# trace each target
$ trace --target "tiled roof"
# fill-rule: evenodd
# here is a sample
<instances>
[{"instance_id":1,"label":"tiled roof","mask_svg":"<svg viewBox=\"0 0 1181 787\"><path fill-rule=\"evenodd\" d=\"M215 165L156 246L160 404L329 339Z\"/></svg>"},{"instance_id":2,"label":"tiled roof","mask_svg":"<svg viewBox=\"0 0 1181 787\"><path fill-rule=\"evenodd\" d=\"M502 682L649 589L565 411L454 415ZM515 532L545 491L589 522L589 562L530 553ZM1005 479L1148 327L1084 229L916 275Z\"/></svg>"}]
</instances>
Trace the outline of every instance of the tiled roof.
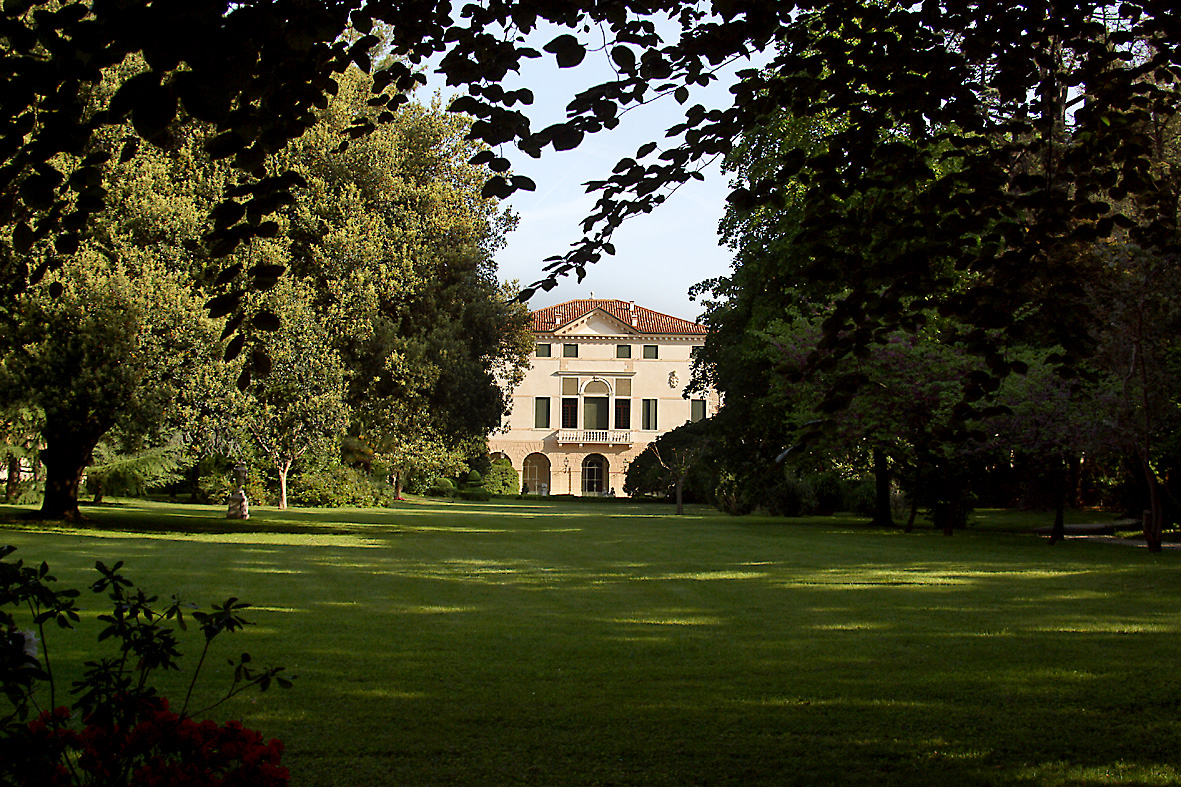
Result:
<instances>
[{"instance_id":1,"label":"tiled roof","mask_svg":"<svg viewBox=\"0 0 1181 787\"><path fill-rule=\"evenodd\" d=\"M704 326L637 306L633 302L617 300L595 299L582 299L569 301L532 312L532 327L535 332L551 332L599 308L642 334L704 335L708 332Z\"/></svg>"}]
</instances>

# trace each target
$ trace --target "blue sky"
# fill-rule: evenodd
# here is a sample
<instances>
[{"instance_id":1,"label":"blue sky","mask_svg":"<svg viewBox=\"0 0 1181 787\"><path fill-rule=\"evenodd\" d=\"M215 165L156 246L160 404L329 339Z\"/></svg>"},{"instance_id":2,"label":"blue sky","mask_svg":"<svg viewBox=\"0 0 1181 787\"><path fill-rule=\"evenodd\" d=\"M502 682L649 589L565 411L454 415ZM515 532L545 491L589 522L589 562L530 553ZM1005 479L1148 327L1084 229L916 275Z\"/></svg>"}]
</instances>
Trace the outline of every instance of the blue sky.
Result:
<instances>
[{"instance_id":1,"label":"blue sky","mask_svg":"<svg viewBox=\"0 0 1181 787\"><path fill-rule=\"evenodd\" d=\"M534 309L573 299L590 297L634 300L638 305L685 319L695 319L701 311L701 304L689 301L688 290L695 283L727 273L731 258L729 250L719 245L717 230L729 189L726 177L715 164L706 173L706 179L685 184L653 213L634 218L615 231L616 254L590 267L582 284L568 276L551 292L539 291L528 304ZM564 253L581 237L580 220L590 212L596 198L585 193L584 182L607 177L618 160L635 154L636 149L649 140L663 140L663 130L675 123L683 108L669 96L625 114L617 128L588 137L575 150L556 152L549 147L537 161L512 148L500 151L514 163L514 172L534 179L536 192L519 192L507 201L521 221L497 259L501 278L527 285L541 278L544 258ZM612 77L606 52L590 52L582 65L572 69L559 69L549 55L528 63L522 74L503 83L506 89L529 86L536 100L526 111L535 130L564 119L566 103L582 89ZM721 79L707 88L697 88L686 105L727 106L733 72L750 64L731 67ZM540 50L548 38L543 34L535 45Z\"/></svg>"}]
</instances>

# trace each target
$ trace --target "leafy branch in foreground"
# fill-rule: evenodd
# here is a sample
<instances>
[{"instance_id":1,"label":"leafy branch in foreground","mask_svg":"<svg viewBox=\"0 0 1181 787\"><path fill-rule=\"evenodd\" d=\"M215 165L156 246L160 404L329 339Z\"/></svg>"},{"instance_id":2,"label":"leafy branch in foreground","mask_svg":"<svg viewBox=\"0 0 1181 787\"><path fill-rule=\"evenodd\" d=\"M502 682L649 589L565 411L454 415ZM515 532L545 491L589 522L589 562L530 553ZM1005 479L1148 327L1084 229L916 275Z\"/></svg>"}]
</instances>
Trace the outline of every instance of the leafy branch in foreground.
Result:
<instances>
[{"instance_id":1,"label":"leafy branch in foreground","mask_svg":"<svg viewBox=\"0 0 1181 787\"><path fill-rule=\"evenodd\" d=\"M69 692L77 698L70 707L57 705L57 688L49 656L47 623L70 629L79 619L76 589L57 590L47 564L29 568L21 561L5 561L15 547L0 547L0 688L10 707L0 714L0 782L22 784L107 785L173 784L182 773L186 784L220 784L285 785L289 774L279 763L283 745L233 723L194 720L248 689L267 690L273 683L288 689L292 684L281 666L254 667L249 653L228 661L233 670L228 687L214 702L192 714L187 708L214 639L250 625L241 613L251 605L234 598L201 612L174 596L166 605L137 587L121 573L122 561L110 566L96 562L100 578L89 587L92 592L108 595L110 612L97 617L104 625L97 639L116 643L117 655L86 662L82 678L73 682ZM204 645L180 710L173 711L151 682L156 673L180 669L179 631L187 631L186 608L203 633ZM22 630L17 620L25 612L32 626ZM40 705L48 691L48 707Z\"/></svg>"}]
</instances>

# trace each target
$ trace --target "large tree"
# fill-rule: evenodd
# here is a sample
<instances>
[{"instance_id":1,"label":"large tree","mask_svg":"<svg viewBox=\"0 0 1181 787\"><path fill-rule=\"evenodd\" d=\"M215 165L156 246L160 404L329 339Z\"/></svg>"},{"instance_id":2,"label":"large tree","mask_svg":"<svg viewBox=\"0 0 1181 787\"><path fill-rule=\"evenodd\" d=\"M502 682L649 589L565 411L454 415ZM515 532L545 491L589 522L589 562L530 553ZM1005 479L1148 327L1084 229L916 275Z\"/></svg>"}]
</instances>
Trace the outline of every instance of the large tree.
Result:
<instances>
[{"instance_id":1,"label":"large tree","mask_svg":"<svg viewBox=\"0 0 1181 787\"><path fill-rule=\"evenodd\" d=\"M41 514L49 518L77 517L78 486L100 439L116 426L140 435L161 428L190 371L212 360L209 350L216 336L188 282L163 266L151 265L129 273L125 266L96 262L87 267L78 266L59 273L63 291L56 297L32 293L20 297L17 306L16 348L5 358L2 395L9 401L27 402L44 413L40 459L47 469Z\"/></svg>"},{"instance_id":2,"label":"large tree","mask_svg":"<svg viewBox=\"0 0 1181 787\"><path fill-rule=\"evenodd\" d=\"M349 409L344 400L346 370L331 342L327 327L312 307L310 287L301 280L292 278L283 282L269 294L270 307L282 322L282 327L267 345L273 368L239 397L240 406L235 419L246 439L277 474L279 484L277 506L282 509L287 508L288 479L291 470L310 459L330 457L338 453L349 422Z\"/></svg>"},{"instance_id":3,"label":"large tree","mask_svg":"<svg viewBox=\"0 0 1181 787\"><path fill-rule=\"evenodd\" d=\"M283 165L299 170L308 183L305 198L283 212L280 236L291 275L306 281L332 347L348 370L346 399L353 412L352 430L395 470L391 479L398 487L409 473L441 473L458 466L499 422L509 400L497 382L518 379L532 347L527 311L497 281L493 256L516 221L494 198L480 195L487 169L469 162L482 148L466 138L472 122L434 107L408 104L383 126L339 151L340 134L358 114L379 112L367 105L371 80L355 68L340 78L341 89L325 109L321 122L282 154Z\"/></svg>"}]
</instances>

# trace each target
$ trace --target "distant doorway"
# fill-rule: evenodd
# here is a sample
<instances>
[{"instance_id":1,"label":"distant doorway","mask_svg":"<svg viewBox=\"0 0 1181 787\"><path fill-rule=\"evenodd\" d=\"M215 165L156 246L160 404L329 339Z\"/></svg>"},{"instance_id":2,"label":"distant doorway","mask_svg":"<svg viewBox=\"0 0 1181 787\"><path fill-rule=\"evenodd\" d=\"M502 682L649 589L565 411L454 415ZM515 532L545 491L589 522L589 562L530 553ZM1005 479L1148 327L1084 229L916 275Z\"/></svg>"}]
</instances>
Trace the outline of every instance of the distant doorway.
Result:
<instances>
[{"instance_id":1,"label":"distant doorway","mask_svg":"<svg viewBox=\"0 0 1181 787\"><path fill-rule=\"evenodd\" d=\"M605 491L604 482L607 475L607 460L600 454L591 454L586 457L582 464L582 495L600 495Z\"/></svg>"},{"instance_id":2,"label":"distant doorway","mask_svg":"<svg viewBox=\"0 0 1181 787\"><path fill-rule=\"evenodd\" d=\"M550 464L548 457L539 453L534 453L527 456L524 461L522 471L522 492L528 494L547 495L551 493Z\"/></svg>"}]
</instances>

